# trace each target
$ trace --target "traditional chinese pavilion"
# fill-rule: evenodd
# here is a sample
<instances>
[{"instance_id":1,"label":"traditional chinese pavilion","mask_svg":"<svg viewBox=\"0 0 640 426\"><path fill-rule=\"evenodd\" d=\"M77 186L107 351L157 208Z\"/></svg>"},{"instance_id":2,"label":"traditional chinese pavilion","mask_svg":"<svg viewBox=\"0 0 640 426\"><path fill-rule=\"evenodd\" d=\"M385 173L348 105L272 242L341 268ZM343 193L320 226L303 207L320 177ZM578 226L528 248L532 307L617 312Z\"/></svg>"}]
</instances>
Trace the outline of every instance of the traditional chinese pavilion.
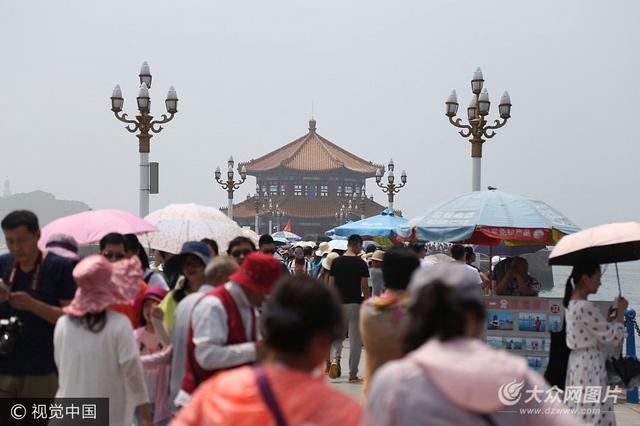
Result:
<instances>
[{"instance_id":1,"label":"traditional chinese pavilion","mask_svg":"<svg viewBox=\"0 0 640 426\"><path fill-rule=\"evenodd\" d=\"M282 147L259 158L239 165L245 167L248 175L257 177L257 194L234 206L234 219L242 226L250 226L254 231L256 214L260 213L259 233L265 233L268 228L268 218L272 217L272 232L281 228L290 220L291 231L308 239L324 236L325 231L345 222L379 214L385 207L373 201L372 197L366 197L365 183L367 178L375 177L376 170L384 167L361 158L336 145L317 133L315 120L311 118L307 134ZM261 206L267 205L270 198L273 207L277 204L283 216L276 217L264 211ZM346 212L347 218L337 218L335 214L340 212L341 207L350 205L351 209Z\"/></svg>"}]
</instances>

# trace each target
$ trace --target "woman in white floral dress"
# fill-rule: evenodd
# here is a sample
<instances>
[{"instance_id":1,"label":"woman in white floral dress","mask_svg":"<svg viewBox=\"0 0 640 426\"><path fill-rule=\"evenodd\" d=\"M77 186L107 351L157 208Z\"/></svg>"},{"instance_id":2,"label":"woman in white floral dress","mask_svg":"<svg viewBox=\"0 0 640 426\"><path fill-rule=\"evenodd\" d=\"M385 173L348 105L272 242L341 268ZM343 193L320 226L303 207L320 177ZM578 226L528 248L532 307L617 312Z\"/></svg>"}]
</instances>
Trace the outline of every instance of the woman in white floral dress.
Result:
<instances>
[{"instance_id":1,"label":"woman in white floral dress","mask_svg":"<svg viewBox=\"0 0 640 426\"><path fill-rule=\"evenodd\" d=\"M607 397L607 375L605 365L606 358L605 345L620 345L625 337L624 312L629 303L622 297L616 300L616 311L610 308L608 318L605 318L594 303L587 300L588 295L596 293L600 285L601 271L598 264L582 264L574 267L568 282L565 297L570 299L566 314L566 344L572 351L569 358L565 387L568 408L578 409L577 415L590 424L616 426L612 397ZM580 396L567 394L567 392L581 392Z\"/></svg>"}]
</instances>

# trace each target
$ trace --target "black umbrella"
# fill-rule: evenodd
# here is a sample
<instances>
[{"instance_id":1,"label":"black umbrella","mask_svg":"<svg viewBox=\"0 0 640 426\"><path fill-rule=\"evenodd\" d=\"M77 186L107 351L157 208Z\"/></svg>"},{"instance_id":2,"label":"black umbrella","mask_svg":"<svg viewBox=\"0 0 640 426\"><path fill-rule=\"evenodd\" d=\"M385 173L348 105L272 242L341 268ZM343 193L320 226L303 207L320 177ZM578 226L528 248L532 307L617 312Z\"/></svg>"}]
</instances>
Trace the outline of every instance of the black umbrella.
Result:
<instances>
[{"instance_id":1,"label":"black umbrella","mask_svg":"<svg viewBox=\"0 0 640 426\"><path fill-rule=\"evenodd\" d=\"M563 265L572 266L587 261L602 264L615 263L618 280L618 287L620 293L620 284L617 263L636 260L640 259L640 223L630 222L628 223L616 223L602 225L580 231L563 237L554 248L549 257L549 265Z\"/></svg>"}]
</instances>

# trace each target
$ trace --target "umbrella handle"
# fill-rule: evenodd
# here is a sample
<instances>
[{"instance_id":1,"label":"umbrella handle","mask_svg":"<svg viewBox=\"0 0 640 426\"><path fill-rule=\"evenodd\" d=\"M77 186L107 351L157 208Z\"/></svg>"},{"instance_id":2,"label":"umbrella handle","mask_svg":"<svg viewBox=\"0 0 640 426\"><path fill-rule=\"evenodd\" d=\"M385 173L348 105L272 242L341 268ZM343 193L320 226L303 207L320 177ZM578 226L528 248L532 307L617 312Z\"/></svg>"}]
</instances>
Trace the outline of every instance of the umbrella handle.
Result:
<instances>
[{"instance_id":1,"label":"umbrella handle","mask_svg":"<svg viewBox=\"0 0 640 426\"><path fill-rule=\"evenodd\" d=\"M618 263L616 261L615 266L617 282L619 293L618 297L621 297L621 285L620 280L618 267Z\"/></svg>"}]
</instances>

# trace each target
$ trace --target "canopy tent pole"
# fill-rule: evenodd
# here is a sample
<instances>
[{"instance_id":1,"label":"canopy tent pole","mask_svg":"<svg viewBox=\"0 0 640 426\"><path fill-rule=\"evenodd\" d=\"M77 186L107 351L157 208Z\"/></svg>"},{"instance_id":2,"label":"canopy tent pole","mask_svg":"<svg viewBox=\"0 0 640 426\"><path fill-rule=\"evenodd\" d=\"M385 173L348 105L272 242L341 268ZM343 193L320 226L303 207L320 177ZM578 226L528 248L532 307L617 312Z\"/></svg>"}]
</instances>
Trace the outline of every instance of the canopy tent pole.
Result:
<instances>
[{"instance_id":1,"label":"canopy tent pole","mask_svg":"<svg viewBox=\"0 0 640 426\"><path fill-rule=\"evenodd\" d=\"M492 269L493 246L489 244L489 289L491 293L492 296L493 294L493 267Z\"/></svg>"}]
</instances>

